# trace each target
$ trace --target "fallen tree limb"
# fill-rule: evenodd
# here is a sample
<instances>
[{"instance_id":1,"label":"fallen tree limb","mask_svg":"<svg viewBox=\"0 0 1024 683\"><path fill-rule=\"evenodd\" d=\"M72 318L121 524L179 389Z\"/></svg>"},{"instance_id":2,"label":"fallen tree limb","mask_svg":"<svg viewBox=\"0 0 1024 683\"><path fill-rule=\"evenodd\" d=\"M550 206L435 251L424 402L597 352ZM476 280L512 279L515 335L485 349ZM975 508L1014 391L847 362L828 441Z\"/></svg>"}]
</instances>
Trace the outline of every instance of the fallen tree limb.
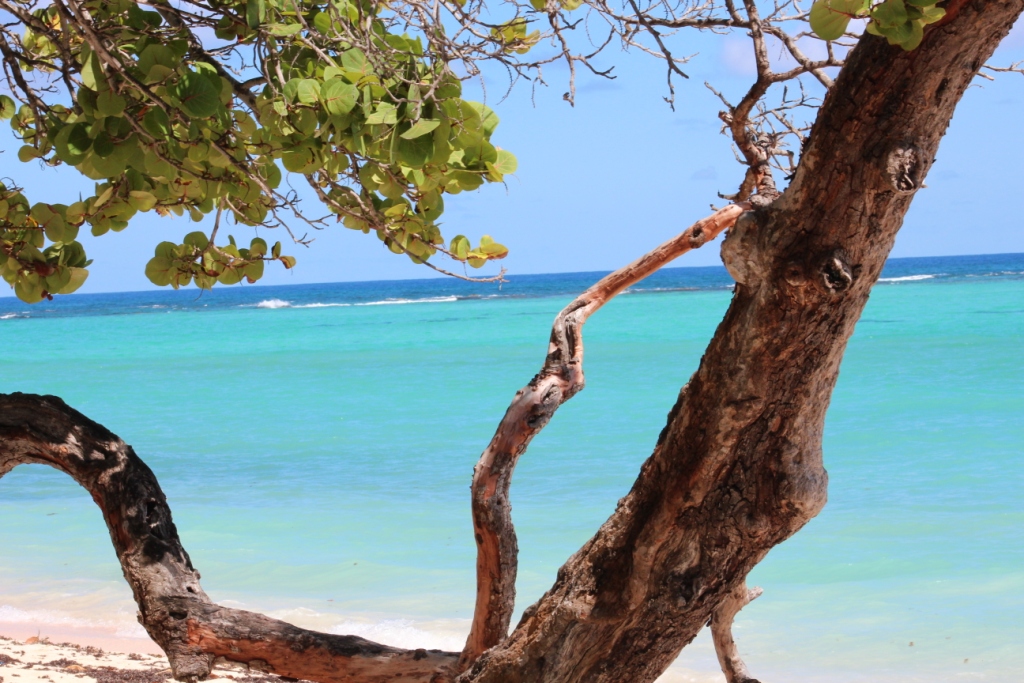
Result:
<instances>
[{"instance_id":1,"label":"fallen tree limb","mask_svg":"<svg viewBox=\"0 0 1024 683\"><path fill-rule=\"evenodd\" d=\"M379 644L358 637L311 632L265 616L215 605L200 587L200 576L181 544L164 495L153 473L123 440L51 395L0 394L0 478L19 464L46 464L68 474L88 491L101 510L126 579L139 607L138 620L167 655L176 679L190 681L207 678L217 657L285 676L325 683L380 683L390 680L429 682L440 668L454 664L458 654L432 650L406 650Z\"/></svg>"},{"instance_id":2,"label":"fallen tree limb","mask_svg":"<svg viewBox=\"0 0 1024 683\"><path fill-rule=\"evenodd\" d=\"M505 640L514 608L518 550L509 497L512 474L519 458L532 440L546 425L560 405L584 388L582 327L590 316L622 291L656 271L679 256L712 240L731 225L751 205L743 203L730 205L699 221L675 237L628 265L606 276L577 297L556 316L552 329L548 352L540 372L517 393L475 468L472 486L472 512L477 549L477 598L471 630L459 662L459 669L464 670L486 650Z\"/></svg>"}]
</instances>

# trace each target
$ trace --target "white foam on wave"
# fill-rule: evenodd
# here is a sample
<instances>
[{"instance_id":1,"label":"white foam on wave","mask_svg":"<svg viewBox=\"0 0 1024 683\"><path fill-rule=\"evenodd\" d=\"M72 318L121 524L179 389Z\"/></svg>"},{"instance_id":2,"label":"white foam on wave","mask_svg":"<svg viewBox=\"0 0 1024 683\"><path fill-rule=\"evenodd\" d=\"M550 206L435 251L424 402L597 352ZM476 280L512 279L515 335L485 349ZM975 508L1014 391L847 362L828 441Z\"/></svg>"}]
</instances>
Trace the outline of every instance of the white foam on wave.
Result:
<instances>
[{"instance_id":1,"label":"white foam on wave","mask_svg":"<svg viewBox=\"0 0 1024 683\"><path fill-rule=\"evenodd\" d=\"M413 621L406 619L390 619L376 622L345 621L332 626L328 632L341 635L356 635L379 643L407 649L419 648L458 651L464 646L465 634L452 632L428 631L416 627Z\"/></svg>"},{"instance_id":2,"label":"white foam on wave","mask_svg":"<svg viewBox=\"0 0 1024 683\"><path fill-rule=\"evenodd\" d=\"M358 306L391 305L425 303L430 303L453 302L459 299L455 296L444 296L440 297L431 297L419 299L387 299L379 301L352 304Z\"/></svg>"},{"instance_id":3,"label":"white foam on wave","mask_svg":"<svg viewBox=\"0 0 1024 683\"><path fill-rule=\"evenodd\" d=\"M10 319L17 318L20 316L16 313L10 313L8 314L0 315L0 320L5 320Z\"/></svg>"},{"instance_id":4,"label":"white foam on wave","mask_svg":"<svg viewBox=\"0 0 1024 683\"><path fill-rule=\"evenodd\" d=\"M15 624L39 624L78 629L96 629L113 630L117 637L145 639L149 637L144 628L132 619L129 615L122 613L123 619L119 620L101 619L86 619L62 612L51 610L25 610L6 604L0 606L0 623Z\"/></svg>"},{"instance_id":5,"label":"white foam on wave","mask_svg":"<svg viewBox=\"0 0 1024 683\"><path fill-rule=\"evenodd\" d=\"M880 278L877 282L896 282L917 281L935 278L937 276L933 274L921 274L917 275L888 278Z\"/></svg>"},{"instance_id":6,"label":"white foam on wave","mask_svg":"<svg viewBox=\"0 0 1024 683\"><path fill-rule=\"evenodd\" d=\"M348 303L314 303L310 304L305 304L292 306L295 308L318 308L341 307L348 307L352 305Z\"/></svg>"},{"instance_id":7,"label":"white foam on wave","mask_svg":"<svg viewBox=\"0 0 1024 683\"><path fill-rule=\"evenodd\" d=\"M258 308L269 309L290 308L299 309L318 308L364 306L393 305L425 303L441 303L459 301L457 296L441 296L416 299L392 298L376 301L353 303L321 303L297 304L284 300L275 298L261 301L254 306Z\"/></svg>"},{"instance_id":8,"label":"white foam on wave","mask_svg":"<svg viewBox=\"0 0 1024 683\"><path fill-rule=\"evenodd\" d=\"M263 300L256 304L256 308L273 309L285 308L293 306L290 302L280 299L275 298L273 299Z\"/></svg>"}]
</instances>

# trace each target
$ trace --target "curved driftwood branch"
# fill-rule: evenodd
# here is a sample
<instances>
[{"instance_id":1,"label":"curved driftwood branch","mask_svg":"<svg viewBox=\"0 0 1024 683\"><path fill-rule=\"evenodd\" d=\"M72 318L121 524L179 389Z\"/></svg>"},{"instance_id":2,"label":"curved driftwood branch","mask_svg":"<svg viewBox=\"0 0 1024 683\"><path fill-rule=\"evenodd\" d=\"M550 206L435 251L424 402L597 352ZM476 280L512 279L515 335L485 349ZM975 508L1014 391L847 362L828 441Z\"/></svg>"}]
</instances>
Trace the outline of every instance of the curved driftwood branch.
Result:
<instances>
[{"instance_id":1,"label":"curved driftwood branch","mask_svg":"<svg viewBox=\"0 0 1024 683\"><path fill-rule=\"evenodd\" d=\"M727 683L760 683L749 675L746 665L741 658L732 633L732 628L735 617L742 608L761 595L763 591L760 587L748 589L744 580L734 587L714 611L710 623L713 640L718 658Z\"/></svg>"},{"instance_id":2,"label":"curved driftwood branch","mask_svg":"<svg viewBox=\"0 0 1024 683\"><path fill-rule=\"evenodd\" d=\"M560 405L584 388L582 327L590 316L626 288L653 273L677 257L712 240L732 224L751 205L744 203L730 205L699 221L672 239L628 265L606 276L575 299L555 317L548 352L541 371L517 393L475 468L472 486L472 512L477 548L477 597L472 627L459 663L460 670L464 670L486 650L498 644L506 637L514 606L518 547L511 515L509 491L513 472L519 458L532 440L546 425Z\"/></svg>"},{"instance_id":3,"label":"curved driftwood branch","mask_svg":"<svg viewBox=\"0 0 1024 683\"><path fill-rule=\"evenodd\" d=\"M429 682L440 668L454 664L458 654L431 650L408 650L382 645L354 636L324 634L303 629L254 613L218 606L209 599L200 586L199 577L180 541L166 499L153 473L124 441L51 395L0 394L0 477L19 464L37 463L49 465L68 474L87 490L102 511L125 576L139 607L138 620L167 654L176 679L194 681L209 676L214 660L220 657L289 677L328 683L379 683L396 680Z\"/></svg>"}]
</instances>

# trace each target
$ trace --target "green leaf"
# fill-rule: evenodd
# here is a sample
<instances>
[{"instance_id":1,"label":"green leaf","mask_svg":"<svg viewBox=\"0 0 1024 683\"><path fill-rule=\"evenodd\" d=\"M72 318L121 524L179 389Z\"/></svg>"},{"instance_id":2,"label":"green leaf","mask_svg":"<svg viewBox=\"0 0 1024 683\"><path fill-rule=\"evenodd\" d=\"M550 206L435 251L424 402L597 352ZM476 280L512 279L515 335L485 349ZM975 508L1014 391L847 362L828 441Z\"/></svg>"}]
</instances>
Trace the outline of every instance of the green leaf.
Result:
<instances>
[{"instance_id":1,"label":"green leaf","mask_svg":"<svg viewBox=\"0 0 1024 683\"><path fill-rule=\"evenodd\" d=\"M477 251L485 255L491 259L502 259L508 254L508 250L505 246L495 242L489 235L483 235L480 240L480 244Z\"/></svg>"},{"instance_id":2,"label":"green leaf","mask_svg":"<svg viewBox=\"0 0 1024 683\"><path fill-rule=\"evenodd\" d=\"M318 161L317 156L312 149L306 148L301 148L296 150L283 153L281 157L285 169L291 172L300 173L308 173L315 169L318 165Z\"/></svg>"},{"instance_id":3,"label":"green leaf","mask_svg":"<svg viewBox=\"0 0 1024 683\"><path fill-rule=\"evenodd\" d=\"M298 101L305 104L314 104L318 102L319 98L319 84L316 80L310 79L300 79L297 86L296 96Z\"/></svg>"},{"instance_id":4,"label":"green leaf","mask_svg":"<svg viewBox=\"0 0 1024 683\"><path fill-rule=\"evenodd\" d=\"M186 235L183 241L184 244L196 247L201 250L205 250L209 246L209 241L205 233L201 231L195 231Z\"/></svg>"},{"instance_id":5,"label":"green leaf","mask_svg":"<svg viewBox=\"0 0 1024 683\"><path fill-rule=\"evenodd\" d=\"M261 260L258 260L247 264L244 268L244 274L247 280L252 284L262 278L264 271L265 262Z\"/></svg>"},{"instance_id":6,"label":"green leaf","mask_svg":"<svg viewBox=\"0 0 1024 683\"><path fill-rule=\"evenodd\" d=\"M440 125L440 121L429 119L422 119L412 125L408 130L401 134L401 138L411 140L430 133Z\"/></svg>"},{"instance_id":7,"label":"green leaf","mask_svg":"<svg viewBox=\"0 0 1024 683\"><path fill-rule=\"evenodd\" d=\"M327 35L331 34L333 26L331 17L328 12L318 12L313 18L313 25L316 30L322 34Z\"/></svg>"},{"instance_id":8,"label":"green leaf","mask_svg":"<svg viewBox=\"0 0 1024 683\"><path fill-rule=\"evenodd\" d=\"M51 274L45 277L45 286L49 293L54 294L62 293L64 288L70 283L71 273L69 269L58 265Z\"/></svg>"},{"instance_id":9,"label":"green leaf","mask_svg":"<svg viewBox=\"0 0 1024 683\"><path fill-rule=\"evenodd\" d=\"M89 271L84 268L78 267L67 267L70 275L68 282L59 293L64 294L69 294L74 292L80 288L85 282L89 275Z\"/></svg>"},{"instance_id":10,"label":"green leaf","mask_svg":"<svg viewBox=\"0 0 1024 683\"><path fill-rule=\"evenodd\" d=\"M256 29L266 20L266 5L265 0L247 0L246 5L246 21L249 28Z\"/></svg>"},{"instance_id":11,"label":"green leaf","mask_svg":"<svg viewBox=\"0 0 1024 683\"><path fill-rule=\"evenodd\" d=\"M878 24L877 28L882 35L886 38L890 45L900 45L913 38L913 29L912 24L916 22L905 22L905 23L893 26Z\"/></svg>"},{"instance_id":12,"label":"green leaf","mask_svg":"<svg viewBox=\"0 0 1024 683\"><path fill-rule=\"evenodd\" d=\"M347 71L352 71L365 73L369 73L370 71L365 55L362 51L356 48L353 48L342 54L342 67Z\"/></svg>"},{"instance_id":13,"label":"green leaf","mask_svg":"<svg viewBox=\"0 0 1024 683\"><path fill-rule=\"evenodd\" d=\"M337 78L332 78L325 81L321 89L321 98L325 109L330 115L339 116L349 113L355 106L358 100L359 92L355 86Z\"/></svg>"},{"instance_id":14,"label":"green leaf","mask_svg":"<svg viewBox=\"0 0 1024 683\"><path fill-rule=\"evenodd\" d=\"M851 19L850 14L845 12L845 8L840 6L846 4L835 0L816 0L812 5L809 17L810 25L815 34L824 40L835 40L843 36Z\"/></svg>"},{"instance_id":15,"label":"green leaf","mask_svg":"<svg viewBox=\"0 0 1024 683\"><path fill-rule=\"evenodd\" d=\"M18 152L18 159L23 162L28 162L41 156L40 155L39 150L30 145L23 145Z\"/></svg>"},{"instance_id":16,"label":"green leaf","mask_svg":"<svg viewBox=\"0 0 1024 683\"><path fill-rule=\"evenodd\" d=\"M64 219L52 204L37 203L32 207L30 216L43 228L47 239L53 242L63 242L65 235L66 224Z\"/></svg>"},{"instance_id":17,"label":"green leaf","mask_svg":"<svg viewBox=\"0 0 1024 683\"><path fill-rule=\"evenodd\" d=\"M70 165L78 165L83 159L85 153L92 144L92 140L88 135L86 123L78 123L62 127L54 138L53 143L57 158Z\"/></svg>"},{"instance_id":18,"label":"green leaf","mask_svg":"<svg viewBox=\"0 0 1024 683\"><path fill-rule=\"evenodd\" d=\"M106 158L113 154L115 147L114 143L106 131L102 131L96 137L93 143L93 150L96 155L102 158Z\"/></svg>"},{"instance_id":19,"label":"green leaf","mask_svg":"<svg viewBox=\"0 0 1024 683\"><path fill-rule=\"evenodd\" d=\"M157 202L157 198L152 193L144 191L130 191L128 201L129 205L138 211L144 212L153 209Z\"/></svg>"},{"instance_id":20,"label":"green leaf","mask_svg":"<svg viewBox=\"0 0 1024 683\"><path fill-rule=\"evenodd\" d=\"M495 182L501 182L506 174L514 173L517 168L517 160L515 156L509 152L499 149L497 152L497 161L493 162L487 162L486 166L489 172L488 175L491 180Z\"/></svg>"},{"instance_id":21,"label":"green leaf","mask_svg":"<svg viewBox=\"0 0 1024 683\"><path fill-rule=\"evenodd\" d=\"M908 19L906 8L903 0L886 0L872 9L871 14L872 19L878 22L880 28L893 27L899 26L905 24ZM906 30L909 35L909 27Z\"/></svg>"},{"instance_id":22,"label":"green leaf","mask_svg":"<svg viewBox=\"0 0 1024 683\"><path fill-rule=\"evenodd\" d=\"M919 21L907 22L910 30L910 35L899 43L902 48L906 51L911 51L917 48L921 43L923 39L923 30L924 24Z\"/></svg>"},{"instance_id":23,"label":"green leaf","mask_svg":"<svg viewBox=\"0 0 1024 683\"><path fill-rule=\"evenodd\" d=\"M296 264L296 259L291 256L279 256L280 259L286 269L292 269Z\"/></svg>"},{"instance_id":24,"label":"green leaf","mask_svg":"<svg viewBox=\"0 0 1024 683\"><path fill-rule=\"evenodd\" d=\"M181 103L182 109L191 116L203 118L212 116L222 107L218 89L214 87L210 80L201 75L188 70L179 80L174 89L174 93Z\"/></svg>"},{"instance_id":25,"label":"green leaf","mask_svg":"<svg viewBox=\"0 0 1024 683\"><path fill-rule=\"evenodd\" d=\"M298 33L302 30L302 25L298 23L288 24L275 23L267 25L267 30L273 35L279 37L287 37L292 36Z\"/></svg>"},{"instance_id":26,"label":"green leaf","mask_svg":"<svg viewBox=\"0 0 1024 683\"><path fill-rule=\"evenodd\" d=\"M932 24L942 19L946 14L946 10L942 8L932 6L922 10L921 15L921 20L924 25Z\"/></svg>"},{"instance_id":27,"label":"green leaf","mask_svg":"<svg viewBox=\"0 0 1024 683\"><path fill-rule=\"evenodd\" d=\"M459 260L465 260L470 249L470 242L464 235L458 235L451 240L449 249L453 257Z\"/></svg>"},{"instance_id":28,"label":"green leaf","mask_svg":"<svg viewBox=\"0 0 1024 683\"><path fill-rule=\"evenodd\" d=\"M158 138L166 138L170 137L171 131L171 127L169 118L164 110L158 107L152 107L144 116L141 123L144 129L151 134Z\"/></svg>"},{"instance_id":29,"label":"green leaf","mask_svg":"<svg viewBox=\"0 0 1024 683\"><path fill-rule=\"evenodd\" d=\"M13 99L6 95L0 95L0 120L7 120L12 118L16 112L17 106Z\"/></svg>"},{"instance_id":30,"label":"green leaf","mask_svg":"<svg viewBox=\"0 0 1024 683\"><path fill-rule=\"evenodd\" d=\"M265 256L268 250L268 246L265 240L257 237L252 239L249 250L250 257Z\"/></svg>"},{"instance_id":31,"label":"green leaf","mask_svg":"<svg viewBox=\"0 0 1024 683\"><path fill-rule=\"evenodd\" d=\"M226 285L234 285L241 281L244 275L242 267L226 267L217 278L217 281Z\"/></svg>"},{"instance_id":32,"label":"green leaf","mask_svg":"<svg viewBox=\"0 0 1024 683\"><path fill-rule=\"evenodd\" d=\"M397 124L397 109L393 104L382 102L378 104L375 112L366 118L366 125Z\"/></svg>"},{"instance_id":33,"label":"green leaf","mask_svg":"<svg viewBox=\"0 0 1024 683\"><path fill-rule=\"evenodd\" d=\"M146 84L161 82L169 76L179 64L174 52L166 45L155 43L146 47L139 56L138 67L144 75L143 79Z\"/></svg>"},{"instance_id":34,"label":"green leaf","mask_svg":"<svg viewBox=\"0 0 1024 683\"><path fill-rule=\"evenodd\" d=\"M37 277L35 282L23 280L19 280L14 287L16 296L24 302L30 304L37 303L43 299L43 288Z\"/></svg>"},{"instance_id":35,"label":"green leaf","mask_svg":"<svg viewBox=\"0 0 1024 683\"><path fill-rule=\"evenodd\" d=\"M481 123L485 137L489 138L496 128L499 122L499 118L494 111L482 103L476 102L467 102L480 114Z\"/></svg>"},{"instance_id":36,"label":"green leaf","mask_svg":"<svg viewBox=\"0 0 1024 683\"><path fill-rule=\"evenodd\" d=\"M171 284L171 261L164 257L160 256L156 256L147 263L145 270L146 277L154 284L158 286L167 286Z\"/></svg>"},{"instance_id":37,"label":"green leaf","mask_svg":"<svg viewBox=\"0 0 1024 683\"><path fill-rule=\"evenodd\" d=\"M125 99L119 95L108 89L97 92L96 107L97 111L104 116L120 116L124 111L126 104Z\"/></svg>"},{"instance_id":38,"label":"green leaf","mask_svg":"<svg viewBox=\"0 0 1024 683\"><path fill-rule=\"evenodd\" d=\"M83 85L91 90L96 91L103 89L107 89L107 84L98 57L90 50L82 66L81 75Z\"/></svg>"},{"instance_id":39,"label":"green leaf","mask_svg":"<svg viewBox=\"0 0 1024 683\"><path fill-rule=\"evenodd\" d=\"M421 135L413 139L406 139L403 134L398 141L398 160L406 166L416 169L421 168L429 162L434 153L434 141L431 135ZM404 187L400 191L404 193Z\"/></svg>"}]
</instances>

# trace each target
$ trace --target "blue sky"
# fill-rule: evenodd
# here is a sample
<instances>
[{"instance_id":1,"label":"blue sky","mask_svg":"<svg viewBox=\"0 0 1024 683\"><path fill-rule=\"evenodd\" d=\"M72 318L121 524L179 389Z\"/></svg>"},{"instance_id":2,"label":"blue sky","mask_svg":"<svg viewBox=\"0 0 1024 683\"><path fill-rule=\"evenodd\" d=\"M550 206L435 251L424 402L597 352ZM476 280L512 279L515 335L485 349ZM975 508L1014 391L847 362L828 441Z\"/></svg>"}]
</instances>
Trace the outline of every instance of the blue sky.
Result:
<instances>
[{"instance_id":1,"label":"blue sky","mask_svg":"<svg viewBox=\"0 0 1024 683\"><path fill-rule=\"evenodd\" d=\"M735 99L748 85L753 60L743 37L700 35L681 52L698 52L687 68L690 80L676 83L676 112L664 104L665 73L661 63L642 54L609 51L602 60L619 75L613 82L584 76L579 83L575 109L562 100L567 74L564 68L547 69L548 88L517 87L505 101L498 101L506 87L499 78L489 82L486 100L502 119L492 141L518 155L519 169L507 184L449 198L443 220L446 234L491 235L512 250L504 264L509 274L609 270L621 266L706 215L718 192L733 192L742 173L716 118L721 103L702 85L706 80ZM1017 165L1024 154L1024 138L1017 133L1024 102L1024 76L1003 73L994 83L977 79L959 107L924 188L917 195L895 246L894 257L1024 251L1024 230L1012 199L1020 191ZM285 248L300 260L292 272L270 266L262 283L276 284L430 277L433 273L385 250L377 238L337 227L317 233L313 246ZM157 241L177 239L198 227L194 222L146 215L122 232L94 238L84 230L82 239L95 262L83 292L126 291L151 288L142 271ZM5 124L0 136L2 175L17 179L32 200L71 203L90 182L65 169L43 169L17 162L15 145ZM997 52L994 65L1024 59L1024 31L1019 25ZM674 266L720 264L717 246L709 245L683 257ZM231 233L248 242L253 230L231 225ZM287 240L287 235L263 230L264 238Z\"/></svg>"}]
</instances>

